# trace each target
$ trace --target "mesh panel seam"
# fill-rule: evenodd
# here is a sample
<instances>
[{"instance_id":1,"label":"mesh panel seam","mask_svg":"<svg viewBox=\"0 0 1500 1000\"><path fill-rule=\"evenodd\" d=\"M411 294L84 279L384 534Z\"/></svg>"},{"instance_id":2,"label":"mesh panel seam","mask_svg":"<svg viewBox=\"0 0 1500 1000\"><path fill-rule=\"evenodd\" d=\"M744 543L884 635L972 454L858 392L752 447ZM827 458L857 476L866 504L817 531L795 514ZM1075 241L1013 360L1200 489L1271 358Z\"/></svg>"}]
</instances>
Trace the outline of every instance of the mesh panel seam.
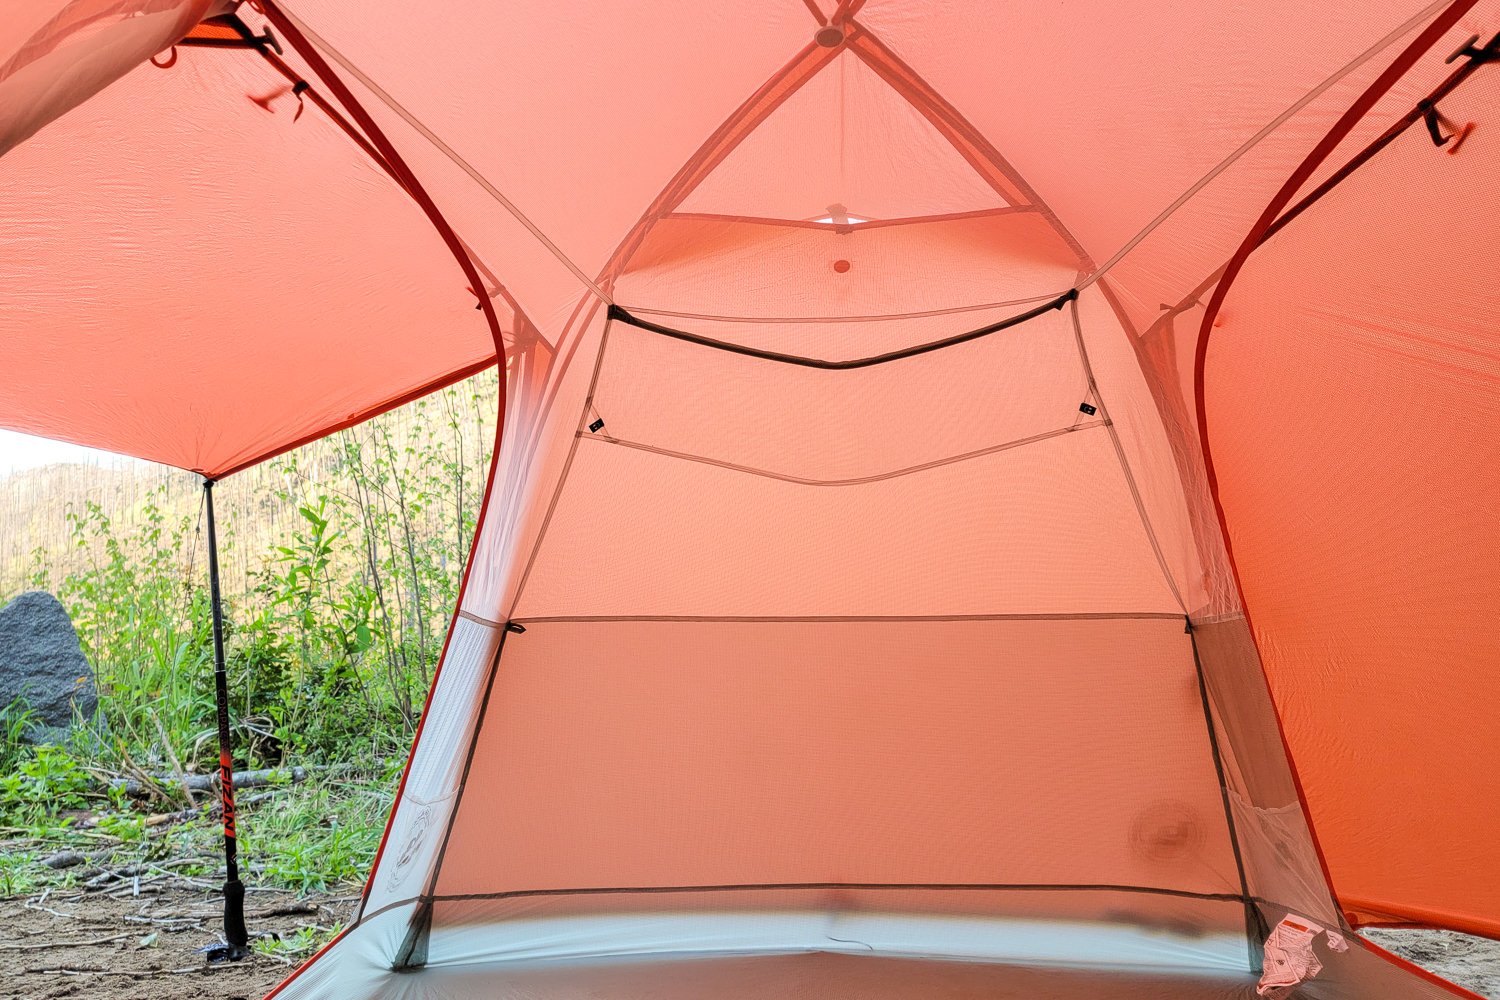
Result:
<instances>
[{"instance_id":1,"label":"mesh panel seam","mask_svg":"<svg viewBox=\"0 0 1500 1000\"><path fill-rule=\"evenodd\" d=\"M1362 65L1392 46L1396 41L1442 9L1449 0L1435 0L1320 83L1271 121L1192 186L1083 281L1080 289L1099 280L1205 187L1313 101Z\"/></svg>"},{"instance_id":2,"label":"mesh panel seam","mask_svg":"<svg viewBox=\"0 0 1500 1000\"><path fill-rule=\"evenodd\" d=\"M575 432L575 437L645 452L672 459L707 465L745 474L800 485L819 487L838 487L869 484L906 476L984 457L1048 440L1075 432L1108 425L1108 419L1099 419L1061 428L912 466L866 476L843 479L811 479L716 459L707 456L678 451L606 435Z\"/></svg>"},{"instance_id":3,"label":"mesh panel seam","mask_svg":"<svg viewBox=\"0 0 1500 1000\"><path fill-rule=\"evenodd\" d=\"M529 554L508 610L507 618L519 605L532 572L545 540L547 532L564 491L578 449L578 438L576 432L543 520ZM609 336L614 324L611 313L606 319L585 399L577 423L581 423L593 406L598 383L609 341Z\"/></svg>"},{"instance_id":4,"label":"mesh panel seam","mask_svg":"<svg viewBox=\"0 0 1500 1000\"><path fill-rule=\"evenodd\" d=\"M598 299L609 303L611 297L593 280L525 214L473 165L439 137L424 123L367 75L347 57L293 14L283 10L283 15L296 26L298 30L365 87L375 97L463 171L530 233Z\"/></svg>"},{"instance_id":5,"label":"mesh panel seam","mask_svg":"<svg viewBox=\"0 0 1500 1000\"><path fill-rule=\"evenodd\" d=\"M1077 297L1069 303L1080 361L1087 379L1088 387L1100 410L1130 495L1160 570L1170 592L1185 616L1188 609L1169 567L1145 507L1127 458L1090 364L1083 337Z\"/></svg>"}]
</instances>

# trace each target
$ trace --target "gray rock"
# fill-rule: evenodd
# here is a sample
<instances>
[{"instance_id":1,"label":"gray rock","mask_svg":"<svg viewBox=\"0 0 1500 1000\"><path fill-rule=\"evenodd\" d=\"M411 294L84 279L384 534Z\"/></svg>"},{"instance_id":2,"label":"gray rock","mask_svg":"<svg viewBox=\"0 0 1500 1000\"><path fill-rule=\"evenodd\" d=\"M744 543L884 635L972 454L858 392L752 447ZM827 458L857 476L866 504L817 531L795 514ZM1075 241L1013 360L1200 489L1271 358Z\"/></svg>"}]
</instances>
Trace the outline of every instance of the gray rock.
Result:
<instances>
[{"instance_id":1,"label":"gray rock","mask_svg":"<svg viewBox=\"0 0 1500 1000\"><path fill-rule=\"evenodd\" d=\"M60 602L48 592L34 591L21 594L0 609L0 713L18 703L30 711L31 728L26 737L38 743L61 738L75 719L75 709L84 720L92 720L97 708L97 696L92 668L83 652L70 617Z\"/></svg>"}]
</instances>

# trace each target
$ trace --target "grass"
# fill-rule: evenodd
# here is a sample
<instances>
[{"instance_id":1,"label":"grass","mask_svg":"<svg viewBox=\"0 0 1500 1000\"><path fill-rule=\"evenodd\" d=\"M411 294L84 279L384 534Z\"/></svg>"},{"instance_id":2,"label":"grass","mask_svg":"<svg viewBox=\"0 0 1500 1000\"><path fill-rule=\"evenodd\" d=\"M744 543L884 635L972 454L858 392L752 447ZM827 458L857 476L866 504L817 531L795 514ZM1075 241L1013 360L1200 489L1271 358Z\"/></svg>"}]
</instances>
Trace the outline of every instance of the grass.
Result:
<instances>
[{"instance_id":1,"label":"grass","mask_svg":"<svg viewBox=\"0 0 1500 1000\"><path fill-rule=\"evenodd\" d=\"M167 804L129 800L118 793L100 792L85 763L61 748L39 748L39 755L21 764L26 773L0 788L0 899L35 896L45 891L78 889L105 871L166 872L211 891L223 882L222 828L216 816L207 814L167 825L149 826L147 817ZM240 793L240 801L259 800L239 809L239 859L242 877L248 886L291 890L298 894L353 895L359 890L373 863L399 775L384 766L367 767L363 762L320 771L314 780ZM255 950L293 965L308 957L339 931L340 927L308 927L288 937L261 937L254 940ZM47 866L46 860L68 850L86 856L87 862L60 870Z\"/></svg>"},{"instance_id":2,"label":"grass","mask_svg":"<svg viewBox=\"0 0 1500 1000\"><path fill-rule=\"evenodd\" d=\"M351 894L369 873L436 663L478 512L497 407L498 379L490 372L323 442L285 455L253 480L261 492L234 499L234 476L215 490L237 516L222 519L221 557L242 572L226 594L226 638L237 768L311 767L311 781L239 790L240 861L246 884L305 893ZM128 510L86 495L62 512L69 557L52 559L56 539L32 539L37 556L22 588L51 589L69 610L95 671L100 713L75 725L65 746L30 746L24 738L34 721L23 704L0 709L0 898L75 887L109 870L168 871L214 888L222 881L222 831L208 794L189 804L181 787L166 779L152 799L133 799L109 786L110 777L212 772L217 748L201 513L186 500L195 484L166 478L142 491ZM328 936L326 927L256 946L282 960L304 958ZM58 868L45 863L63 851L85 856L79 864ZM246 510L253 525L279 525L275 533L246 530ZM200 812L162 821L195 806Z\"/></svg>"},{"instance_id":3,"label":"grass","mask_svg":"<svg viewBox=\"0 0 1500 1000\"><path fill-rule=\"evenodd\" d=\"M251 943L256 952L290 962L299 962L309 957L342 928L340 924L326 930L310 927L300 929L288 936L258 938Z\"/></svg>"},{"instance_id":4,"label":"grass","mask_svg":"<svg viewBox=\"0 0 1500 1000\"><path fill-rule=\"evenodd\" d=\"M36 854L28 852L18 852L0 856L0 898L9 898L30 894L40 886L37 877L38 863L40 859Z\"/></svg>"},{"instance_id":5,"label":"grass","mask_svg":"<svg viewBox=\"0 0 1500 1000\"><path fill-rule=\"evenodd\" d=\"M171 860L191 862L175 866L176 873L215 882L222 879L222 828L215 814L204 808L202 815L170 823L155 823L151 819L182 811L183 803L130 799L118 792L104 790L87 763L61 747L41 747L13 774L0 778L0 899L75 885L80 874ZM358 763L322 769L309 781L242 791L239 817L240 859L248 883L290 889L300 893L347 891L362 884L374 860L398 778L388 767ZM44 863L47 858L69 850L87 856L87 863L55 870ZM200 792L197 805L213 806L214 797Z\"/></svg>"},{"instance_id":6,"label":"grass","mask_svg":"<svg viewBox=\"0 0 1500 1000\"><path fill-rule=\"evenodd\" d=\"M396 784L388 774L353 774L340 778L331 788L326 776L306 785L290 786L253 814L245 823L244 848L253 864L263 864L263 878L274 884L289 887L305 893L361 885L373 863Z\"/></svg>"}]
</instances>

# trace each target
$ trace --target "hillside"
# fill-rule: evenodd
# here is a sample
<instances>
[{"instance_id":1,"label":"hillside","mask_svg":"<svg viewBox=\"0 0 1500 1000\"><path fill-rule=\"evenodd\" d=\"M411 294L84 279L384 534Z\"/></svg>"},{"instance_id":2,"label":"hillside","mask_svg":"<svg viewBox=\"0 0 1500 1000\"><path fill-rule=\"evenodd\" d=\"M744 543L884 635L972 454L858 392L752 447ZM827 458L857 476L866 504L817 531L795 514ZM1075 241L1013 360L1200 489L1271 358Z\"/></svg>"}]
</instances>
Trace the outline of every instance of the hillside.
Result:
<instances>
[{"instance_id":1,"label":"hillside","mask_svg":"<svg viewBox=\"0 0 1500 1000\"><path fill-rule=\"evenodd\" d=\"M227 478L216 488L216 509L222 533L221 566L226 593L242 595L300 522L299 501L349 489L352 453L380 453L411 477L417 464L444 464L449 483L443 503L476 505L492 444L498 387L495 371L487 371L451 388ZM0 476L0 603L39 582L47 586L86 571L98 556L97 547L82 539L75 520L92 503L118 536L131 537L144 523L148 506L154 506L167 526L189 521L195 536L201 533L201 479L194 474L144 461L113 466L75 463L50 465ZM201 549L190 541L184 548L187 570Z\"/></svg>"}]
</instances>

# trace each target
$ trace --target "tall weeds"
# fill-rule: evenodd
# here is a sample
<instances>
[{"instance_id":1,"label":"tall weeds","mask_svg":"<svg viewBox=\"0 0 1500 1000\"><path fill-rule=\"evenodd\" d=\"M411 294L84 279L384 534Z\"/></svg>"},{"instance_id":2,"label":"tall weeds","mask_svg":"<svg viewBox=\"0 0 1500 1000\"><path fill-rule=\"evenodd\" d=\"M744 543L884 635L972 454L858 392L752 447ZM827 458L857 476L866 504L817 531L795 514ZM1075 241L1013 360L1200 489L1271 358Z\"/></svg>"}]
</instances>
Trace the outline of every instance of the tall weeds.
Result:
<instances>
[{"instance_id":1,"label":"tall weeds","mask_svg":"<svg viewBox=\"0 0 1500 1000\"><path fill-rule=\"evenodd\" d=\"M286 758L343 760L396 753L409 742L437 661L470 545L493 440L499 379L492 370L394 412L277 459L261 470L225 480L216 490L224 511L220 543L225 562L244 567L238 588L226 581L227 646L238 738L247 763L275 764ZM164 732L175 753L208 765L214 726L211 649L201 508L192 498L198 484L185 475L158 481L130 511L111 513L95 498L73 505L65 514L70 545L78 555L67 574L54 574L48 560L38 555L27 584L56 592L73 617L100 687L100 715L87 733L99 752L156 760Z\"/></svg>"}]
</instances>

